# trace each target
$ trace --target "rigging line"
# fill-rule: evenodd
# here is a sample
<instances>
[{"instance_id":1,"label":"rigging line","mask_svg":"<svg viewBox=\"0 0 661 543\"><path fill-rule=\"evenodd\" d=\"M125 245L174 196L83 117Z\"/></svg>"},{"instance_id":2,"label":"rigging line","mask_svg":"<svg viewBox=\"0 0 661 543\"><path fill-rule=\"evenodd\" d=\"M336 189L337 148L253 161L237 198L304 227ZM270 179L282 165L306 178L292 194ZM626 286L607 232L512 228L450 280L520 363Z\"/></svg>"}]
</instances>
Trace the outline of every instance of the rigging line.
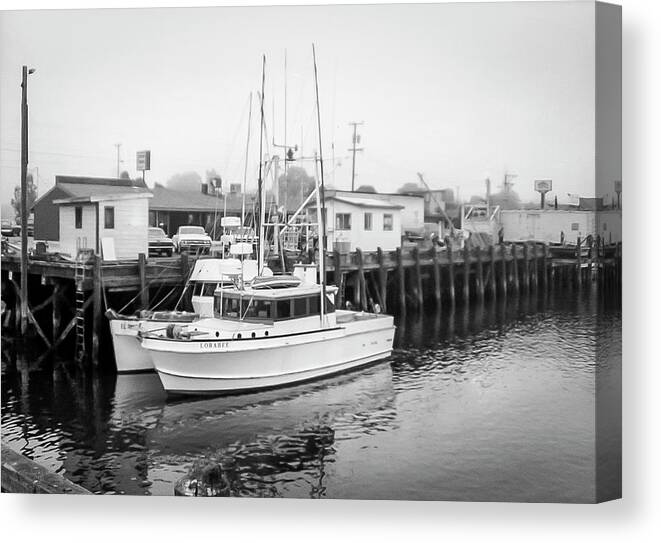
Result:
<instances>
[{"instance_id":1,"label":"rigging line","mask_svg":"<svg viewBox=\"0 0 661 543\"><path fill-rule=\"evenodd\" d=\"M316 104L317 110L317 120L319 144L319 159L321 183L320 192L320 198L321 214L319 214L317 219L321 224L321 231L318 244L320 280L322 288L322 299L320 305L320 310L322 322L325 314L326 292L325 261L325 248L326 226L325 210L324 179L323 157L322 146L322 136L320 114L319 101L318 78L315 46L313 42L312 47L314 68Z\"/></svg>"},{"instance_id":2,"label":"rigging line","mask_svg":"<svg viewBox=\"0 0 661 543\"><path fill-rule=\"evenodd\" d=\"M245 209L246 187L247 180L248 160L250 140L251 129L252 115L252 92L250 92L249 99L249 108L248 125L246 145L245 161L244 170L243 182L242 201L241 222L241 226L244 227L245 225Z\"/></svg>"},{"instance_id":3,"label":"rigging line","mask_svg":"<svg viewBox=\"0 0 661 543\"><path fill-rule=\"evenodd\" d=\"M261 275L262 271L262 258L261 254L262 250L261 221L262 195L262 186L263 182L262 177L263 145L264 119L264 104L265 68L266 58L263 54L262 75L262 79L260 103L260 132L259 155L258 193L257 195L258 201L258 206L257 210L260 215L260 221L255 220L255 223L259 232L258 243L258 275Z\"/></svg>"},{"instance_id":4,"label":"rigging line","mask_svg":"<svg viewBox=\"0 0 661 543\"><path fill-rule=\"evenodd\" d=\"M150 288L151 284L163 275L169 268L163 268L159 274L146 284L144 288L139 290L137 294L118 311L118 313L123 313L123 311L141 295L146 289Z\"/></svg>"}]
</instances>

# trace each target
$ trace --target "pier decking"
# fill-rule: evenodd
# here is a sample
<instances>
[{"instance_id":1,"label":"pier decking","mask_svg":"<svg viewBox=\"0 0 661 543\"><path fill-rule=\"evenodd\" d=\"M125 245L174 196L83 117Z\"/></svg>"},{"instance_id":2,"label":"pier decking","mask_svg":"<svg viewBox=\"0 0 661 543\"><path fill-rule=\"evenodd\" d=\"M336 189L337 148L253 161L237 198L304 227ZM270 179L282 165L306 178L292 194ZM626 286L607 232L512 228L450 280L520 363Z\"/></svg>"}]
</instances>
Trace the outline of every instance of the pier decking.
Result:
<instances>
[{"instance_id":1,"label":"pier decking","mask_svg":"<svg viewBox=\"0 0 661 543\"><path fill-rule=\"evenodd\" d=\"M581 287L595 279L602 293L619 284L621 272L621 244L605 245L599 238L589 246L579 239L576 246L553 246L532 242L504 243L483 248L469 248L405 246L394 251L361 251L345 254L334 251L326 254L326 280L339 288L336 305L342 308L348 303L357 309L403 314L410 310L419 311L433 305L438 308L445 304L466 303L497 297L541 291L549 294L557 283ZM133 310L155 306L166 307L179 298L196 259L201 257L185 254L164 258L148 258L142 254L134 261L104 261L91 253L77 261L50 260L34 257L29 260L29 320L49 350L57 349L75 329L76 353L97 363L102 332L107 326L103 314L105 309L126 306ZM8 309L2 326L18 333L20 315L19 256L2 255L2 293ZM65 313L69 316L68 324L63 327ZM50 319L46 315L46 307L51 307Z\"/></svg>"}]
</instances>

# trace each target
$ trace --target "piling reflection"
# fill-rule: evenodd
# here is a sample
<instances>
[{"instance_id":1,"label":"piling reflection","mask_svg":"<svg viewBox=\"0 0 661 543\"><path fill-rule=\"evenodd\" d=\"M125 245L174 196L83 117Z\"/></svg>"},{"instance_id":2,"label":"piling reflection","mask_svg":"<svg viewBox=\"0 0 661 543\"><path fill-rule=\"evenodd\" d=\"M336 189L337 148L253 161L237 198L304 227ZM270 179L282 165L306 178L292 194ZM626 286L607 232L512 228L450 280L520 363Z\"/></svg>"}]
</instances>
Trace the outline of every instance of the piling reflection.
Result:
<instances>
[{"instance_id":1,"label":"piling reflection","mask_svg":"<svg viewBox=\"0 0 661 543\"><path fill-rule=\"evenodd\" d=\"M355 372L294 387L238 396L174 400L166 398L156 374L107 375L84 372L64 359L35 364L35 358L2 343L2 435L13 447L96 493L156 494L172 495L176 484L179 493L227 496L332 497L423 499L471 499L479 487L483 499L566 499L582 500L594 482L594 399L595 351L603 352L606 375L616 375L617 363L607 357L619 350L619 300L590 294L587 281L580 296L573 293L548 297L533 292L471 304L445 305L441 311L411 312L398 325L393 356L385 362ZM532 474L517 468L527 462L546 467ZM615 391L615 379L601 386Z\"/></svg>"}]
</instances>

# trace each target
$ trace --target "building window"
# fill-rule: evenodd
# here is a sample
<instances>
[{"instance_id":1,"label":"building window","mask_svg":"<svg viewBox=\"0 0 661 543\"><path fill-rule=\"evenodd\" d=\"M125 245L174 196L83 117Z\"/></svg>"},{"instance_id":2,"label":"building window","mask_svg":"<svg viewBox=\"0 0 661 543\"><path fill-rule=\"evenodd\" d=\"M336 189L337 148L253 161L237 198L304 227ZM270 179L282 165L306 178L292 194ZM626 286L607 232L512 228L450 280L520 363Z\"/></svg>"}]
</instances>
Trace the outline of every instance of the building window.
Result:
<instances>
[{"instance_id":1,"label":"building window","mask_svg":"<svg viewBox=\"0 0 661 543\"><path fill-rule=\"evenodd\" d=\"M76 206L75 209L75 228L78 229L82 229L82 215L83 210L81 206Z\"/></svg>"},{"instance_id":2,"label":"building window","mask_svg":"<svg viewBox=\"0 0 661 543\"><path fill-rule=\"evenodd\" d=\"M607 231L607 223L603 223L603 231Z\"/></svg>"},{"instance_id":3,"label":"building window","mask_svg":"<svg viewBox=\"0 0 661 543\"><path fill-rule=\"evenodd\" d=\"M368 231L372 231L373 217L372 213L365 213L364 216L364 230Z\"/></svg>"},{"instance_id":4,"label":"building window","mask_svg":"<svg viewBox=\"0 0 661 543\"><path fill-rule=\"evenodd\" d=\"M571 230L574 231L578 231L579 229L579 223L575 223L577 222L571 224Z\"/></svg>"},{"instance_id":5,"label":"building window","mask_svg":"<svg viewBox=\"0 0 661 543\"><path fill-rule=\"evenodd\" d=\"M391 214L384 214L384 223L383 230L386 231L392 231L393 229L393 215Z\"/></svg>"},{"instance_id":6,"label":"building window","mask_svg":"<svg viewBox=\"0 0 661 543\"><path fill-rule=\"evenodd\" d=\"M114 229L115 220L114 211L114 207L104 207L104 229Z\"/></svg>"},{"instance_id":7,"label":"building window","mask_svg":"<svg viewBox=\"0 0 661 543\"><path fill-rule=\"evenodd\" d=\"M340 214L336 214L336 230L351 230L351 213L342 213Z\"/></svg>"}]
</instances>

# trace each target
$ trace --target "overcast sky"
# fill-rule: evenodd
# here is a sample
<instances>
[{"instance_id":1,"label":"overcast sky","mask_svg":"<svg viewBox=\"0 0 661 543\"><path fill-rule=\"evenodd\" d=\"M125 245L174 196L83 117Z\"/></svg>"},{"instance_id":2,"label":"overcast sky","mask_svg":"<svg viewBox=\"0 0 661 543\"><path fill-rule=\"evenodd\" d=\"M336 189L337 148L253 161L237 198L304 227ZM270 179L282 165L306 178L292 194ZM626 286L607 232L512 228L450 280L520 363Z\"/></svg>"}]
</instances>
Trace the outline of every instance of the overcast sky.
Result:
<instances>
[{"instance_id":1,"label":"overcast sky","mask_svg":"<svg viewBox=\"0 0 661 543\"><path fill-rule=\"evenodd\" d=\"M357 184L371 184L381 191L394 191L422 171L432 188L460 187L461 197L484 192L484 177L490 176L497 191L506 171L518 174L514 188L526 200L537 198L532 188L534 178L551 178L561 201L567 193L594 194L594 6L593 2L547 3L208 8L14 12L0 12L0 173L2 202L8 202L20 174L20 73L23 63L37 69L29 80L31 167L38 167L40 195L53 185L55 174L113 176L116 172L116 143L121 143L122 168L135 175L135 151L152 150L152 171L147 173L148 183L163 182L176 173L194 169L203 177L207 169L215 168L227 183L243 180L249 95L253 91L252 143L249 155L249 185L255 186L258 151L258 98L261 76L261 54L267 57L265 115L269 142L285 140L284 59L287 50L287 143L300 145L306 157L318 150L311 45L314 41L317 51L326 181L341 189L351 187L350 121L365 121L360 130L364 151L357 156Z\"/></svg>"}]
</instances>

